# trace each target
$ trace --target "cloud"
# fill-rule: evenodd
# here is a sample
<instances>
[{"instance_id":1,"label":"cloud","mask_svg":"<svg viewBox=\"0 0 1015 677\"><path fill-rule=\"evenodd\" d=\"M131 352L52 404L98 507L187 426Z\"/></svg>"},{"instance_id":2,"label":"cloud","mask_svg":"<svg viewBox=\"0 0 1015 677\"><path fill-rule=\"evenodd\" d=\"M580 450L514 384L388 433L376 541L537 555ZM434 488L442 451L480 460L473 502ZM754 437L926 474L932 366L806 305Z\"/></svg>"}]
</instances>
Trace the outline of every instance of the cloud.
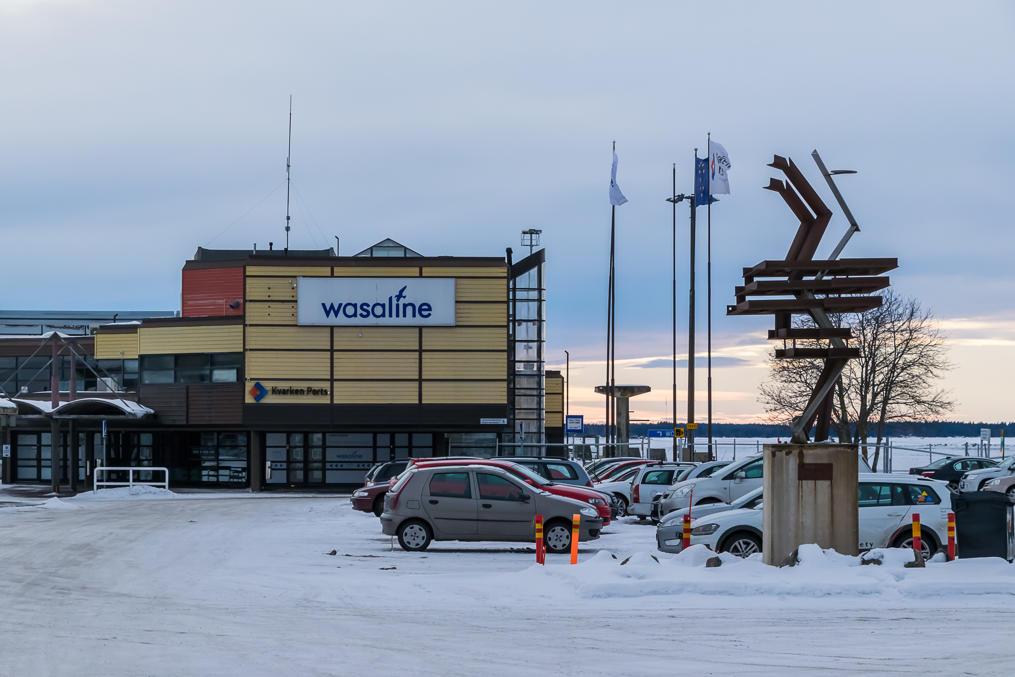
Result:
<instances>
[{"instance_id":1,"label":"cloud","mask_svg":"<svg viewBox=\"0 0 1015 677\"><path fill-rule=\"evenodd\" d=\"M755 362L747 359L737 357L717 356L713 356L712 361L712 366L720 368L729 367L751 367L758 366ZM673 364L672 359L664 358L650 359L650 361L631 365L641 368L672 368ZM707 357L695 357L695 363L696 367L707 368ZM677 368L686 368L688 365L688 359L677 359Z\"/></svg>"}]
</instances>

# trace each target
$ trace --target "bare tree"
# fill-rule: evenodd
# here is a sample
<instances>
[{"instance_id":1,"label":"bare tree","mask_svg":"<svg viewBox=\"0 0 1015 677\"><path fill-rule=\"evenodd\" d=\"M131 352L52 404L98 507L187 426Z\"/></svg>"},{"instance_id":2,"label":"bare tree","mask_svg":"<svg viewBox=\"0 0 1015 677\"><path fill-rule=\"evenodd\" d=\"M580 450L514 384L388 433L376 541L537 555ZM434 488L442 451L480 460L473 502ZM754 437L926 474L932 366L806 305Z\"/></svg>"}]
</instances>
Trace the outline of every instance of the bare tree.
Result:
<instances>
[{"instance_id":1,"label":"bare tree","mask_svg":"<svg viewBox=\"0 0 1015 677\"><path fill-rule=\"evenodd\" d=\"M944 338L934 326L932 314L922 308L915 299L902 297L888 289L880 307L866 312L830 317L835 325L850 327L854 333L850 343L860 349L860 357L849 361L836 387L833 410L833 425L839 439L866 445L874 435L876 442L873 464L876 468L887 422L895 420L925 420L948 412L954 404L936 382L951 366L947 359ZM821 360L775 360L773 355L770 380L760 387L760 400L774 421L788 422L803 411L822 367ZM814 323L807 317L795 320L799 327L814 327ZM816 342L798 341L799 346ZM863 457L868 458L866 446Z\"/></svg>"}]
</instances>

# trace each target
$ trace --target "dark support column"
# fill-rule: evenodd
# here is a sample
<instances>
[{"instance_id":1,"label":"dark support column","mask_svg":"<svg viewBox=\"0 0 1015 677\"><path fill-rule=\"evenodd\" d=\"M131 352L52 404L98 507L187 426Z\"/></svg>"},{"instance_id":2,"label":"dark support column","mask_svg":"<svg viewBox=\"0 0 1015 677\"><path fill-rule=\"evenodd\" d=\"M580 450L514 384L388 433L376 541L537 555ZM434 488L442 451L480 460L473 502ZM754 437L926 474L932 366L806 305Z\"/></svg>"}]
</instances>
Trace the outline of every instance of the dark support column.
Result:
<instances>
[{"instance_id":1,"label":"dark support column","mask_svg":"<svg viewBox=\"0 0 1015 677\"><path fill-rule=\"evenodd\" d=\"M51 475L52 488L54 493L59 494L59 488L62 478L62 466L63 448L60 437L60 424L58 419L50 418L50 453Z\"/></svg>"},{"instance_id":2,"label":"dark support column","mask_svg":"<svg viewBox=\"0 0 1015 677\"><path fill-rule=\"evenodd\" d=\"M71 419L69 423L68 442L68 461L70 489L72 493L76 493L78 489L79 462L77 424L75 420Z\"/></svg>"},{"instance_id":3,"label":"dark support column","mask_svg":"<svg viewBox=\"0 0 1015 677\"><path fill-rule=\"evenodd\" d=\"M265 478L265 464L264 439L264 433L253 431L248 431L250 449L248 474L251 490L256 492L262 490Z\"/></svg>"}]
</instances>

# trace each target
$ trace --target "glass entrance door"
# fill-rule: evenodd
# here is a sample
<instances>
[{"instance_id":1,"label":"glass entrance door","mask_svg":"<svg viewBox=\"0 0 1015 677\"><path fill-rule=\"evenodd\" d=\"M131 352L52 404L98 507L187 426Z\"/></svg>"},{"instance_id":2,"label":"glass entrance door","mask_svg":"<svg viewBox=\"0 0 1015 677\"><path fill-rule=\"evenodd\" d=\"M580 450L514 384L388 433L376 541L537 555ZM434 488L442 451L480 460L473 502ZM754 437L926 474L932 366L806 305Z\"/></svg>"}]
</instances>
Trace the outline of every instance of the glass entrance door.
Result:
<instances>
[{"instance_id":1,"label":"glass entrance door","mask_svg":"<svg viewBox=\"0 0 1015 677\"><path fill-rule=\"evenodd\" d=\"M288 485L294 487L319 486L324 485L324 437L322 433L266 433L266 456L269 472L266 483L270 485Z\"/></svg>"}]
</instances>

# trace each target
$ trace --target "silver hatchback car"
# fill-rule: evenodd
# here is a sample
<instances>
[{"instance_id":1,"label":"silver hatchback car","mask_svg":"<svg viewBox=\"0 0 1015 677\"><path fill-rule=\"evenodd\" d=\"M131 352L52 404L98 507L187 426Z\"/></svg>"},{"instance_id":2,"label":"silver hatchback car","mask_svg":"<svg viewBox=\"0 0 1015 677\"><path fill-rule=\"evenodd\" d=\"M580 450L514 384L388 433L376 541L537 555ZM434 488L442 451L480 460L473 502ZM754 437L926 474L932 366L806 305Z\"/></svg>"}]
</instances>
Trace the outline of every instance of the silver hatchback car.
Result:
<instances>
[{"instance_id":1,"label":"silver hatchback car","mask_svg":"<svg viewBox=\"0 0 1015 677\"><path fill-rule=\"evenodd\" d=\"M535 515L543 515L544 539L548 552L568 552L571 546L572 515L580 514L579 541L597 539L602 529L602 520L595 509L577 500L553 495L521 482L502 469L482 466L443 466L427 468L409 468L386 493L383 513L380 517L383 534L397 536L402 548L409 551L424 551L432 540L488 541L533 541L535 537Z\"/></svg>"}]
</instances>

